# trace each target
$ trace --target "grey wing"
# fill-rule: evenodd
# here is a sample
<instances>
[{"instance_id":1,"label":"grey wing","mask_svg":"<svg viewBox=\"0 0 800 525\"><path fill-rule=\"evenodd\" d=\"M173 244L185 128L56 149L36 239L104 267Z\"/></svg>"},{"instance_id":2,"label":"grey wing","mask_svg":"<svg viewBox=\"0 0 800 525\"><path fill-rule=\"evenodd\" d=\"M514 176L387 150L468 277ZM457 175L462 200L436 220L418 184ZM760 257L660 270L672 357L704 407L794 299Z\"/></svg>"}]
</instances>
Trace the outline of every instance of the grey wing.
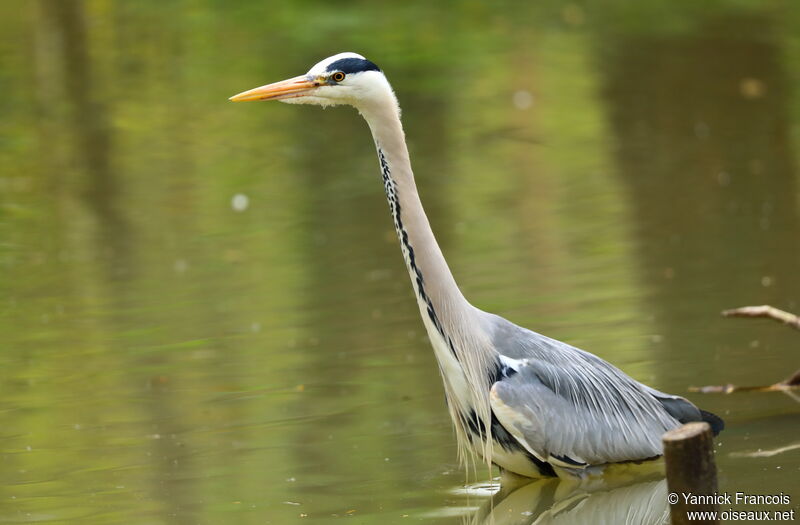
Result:
<instances>
[{"instance_id":1,"label":"grey wing","mask_svg":"<svg viewBox=\"0 0 800 525\"><path fill-rule=\"evenodd\" d=\"M662 453L661 435L680 424L643 386L613 368L571 367L557 366L539 359L527 359L519 363L516 372L494 384L490 394L491 407L501 424L530 452L543 461L565 468L579 468L590 465L652 458Z\"/></svg>"},{"instance_id":2,"label":"grey wing","mask_svg":"<svg viewBox=\"0 0 800 525\"><path fill-rule=\"evenodd\" d=\"M710 423L715 434L724 428L724 422L713 414L700 410L684 398L660 392L636 381L603 359L567 344L518 326L494 314L483 313L484 326L501 358L501 367L491 391L491 406L500 423L530 452L542 460L558 466L572 467L651 458L662 454L661 435L681 423L704 420Z\"/></svg>"}]
</instances>

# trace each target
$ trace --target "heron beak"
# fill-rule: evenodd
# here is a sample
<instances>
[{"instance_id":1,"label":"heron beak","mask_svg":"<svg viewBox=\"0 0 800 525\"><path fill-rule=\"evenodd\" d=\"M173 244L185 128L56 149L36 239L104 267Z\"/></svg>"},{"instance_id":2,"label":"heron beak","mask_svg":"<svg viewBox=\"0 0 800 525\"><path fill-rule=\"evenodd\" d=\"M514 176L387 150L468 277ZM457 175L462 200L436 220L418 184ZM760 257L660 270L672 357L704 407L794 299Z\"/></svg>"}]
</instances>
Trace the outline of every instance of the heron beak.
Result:
<instances>
[{"instance_id":1,"label":"heron beak","mask_svg":"<svg viewBox=\"0 0 800 525\"><path fill-rule=\"evenodd\" d=\"M265 100L277 100L291 98L301 97L320 86L321 82L307 75L304 75L259 87L240 93L229 98L229 100L236 102L242 101Z\"/></svg>"}]
</instances>

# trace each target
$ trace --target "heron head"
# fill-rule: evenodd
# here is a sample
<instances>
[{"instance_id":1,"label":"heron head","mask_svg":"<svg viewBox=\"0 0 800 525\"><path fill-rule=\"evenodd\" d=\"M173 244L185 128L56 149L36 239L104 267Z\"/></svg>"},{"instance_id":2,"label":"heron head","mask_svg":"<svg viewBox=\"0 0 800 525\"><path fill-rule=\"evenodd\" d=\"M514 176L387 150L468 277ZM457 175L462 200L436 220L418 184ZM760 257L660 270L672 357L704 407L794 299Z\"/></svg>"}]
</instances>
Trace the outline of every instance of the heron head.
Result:
<instances>
[{"instance_id":1,"label":"heron head","mask_svg":"<svg viewBox=\"0 0 800 525\"><path fill-rule=\"evenodd\" d=\"M327 58L314 65L306 74L246 91L229 98L233 101L274 100L297 104L312 104L324 106L345 104L359 108L373 100L382 99L386 93L392 93L386 78L377 66L357 53L345 52Z\"/></svg>"}]
</instances>

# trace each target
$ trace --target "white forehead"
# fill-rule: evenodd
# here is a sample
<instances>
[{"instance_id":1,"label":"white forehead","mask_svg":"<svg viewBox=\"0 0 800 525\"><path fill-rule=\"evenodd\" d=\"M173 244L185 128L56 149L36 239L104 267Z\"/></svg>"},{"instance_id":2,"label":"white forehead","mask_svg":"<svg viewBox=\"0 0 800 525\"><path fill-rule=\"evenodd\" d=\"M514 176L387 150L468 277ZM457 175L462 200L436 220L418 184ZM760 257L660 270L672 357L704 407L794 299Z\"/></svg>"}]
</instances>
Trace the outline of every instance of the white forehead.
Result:
<instances>
[{"instance_id":1,"label":"white forehead","mask_svg":"<svg viewBox=\"0 0 800 525\"><path fill-rule=\"evenodd\" d=\"M307 73L311 75L318 75L324 73L330 64L339 60L349 58L355 58L365 60L365 57L359 54L351 52L343 52L322 60L313 66Z\"/></svg>"}]
</instances>

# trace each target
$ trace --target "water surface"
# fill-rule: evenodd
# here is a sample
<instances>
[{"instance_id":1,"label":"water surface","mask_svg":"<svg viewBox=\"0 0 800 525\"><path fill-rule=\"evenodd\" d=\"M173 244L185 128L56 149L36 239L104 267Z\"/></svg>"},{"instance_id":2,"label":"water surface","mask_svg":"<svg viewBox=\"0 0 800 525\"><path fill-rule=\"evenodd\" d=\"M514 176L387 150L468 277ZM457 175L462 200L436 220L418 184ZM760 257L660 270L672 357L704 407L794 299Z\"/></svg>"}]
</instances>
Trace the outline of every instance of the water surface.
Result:
<instances>
[{"instance_id":1,"label":"water surface","mask_svg":"<svg viewBox=\"0 0 800 525\"><path fill-rule=\"evenodd\" d=\"M800 12L795 5L778 2L611 2L598 11L577 3L545 2L523 8L514 3L404 3L129 2L44 0L1 4L0 128L0 523L286 523L351 517L359 523L572 522L663 505L664 482L651 474L578 491L549 480L491 499L492 485L464 488L438 371L413 300L385 203L367 127L353 110L227 103L228 95L303 72L321 58L346 49L361 52L382 66L400 98L420 192L452 271L472 303L526 326L592 351L657 389L682 394L726 419L728 427L716 442L721 489L792 494L794 509L800 500L800 450L753 458L747 454L793 445L798 437L798 401L780 393L707 396L686 393L693 384L771 384L797 369L798 334L773 322L721 319L721 309L763 302L800 313L800 195L797 166L800 143ZM492 476L481 470L472 478L485 484Z\"/></svg>"}]
</instances>

